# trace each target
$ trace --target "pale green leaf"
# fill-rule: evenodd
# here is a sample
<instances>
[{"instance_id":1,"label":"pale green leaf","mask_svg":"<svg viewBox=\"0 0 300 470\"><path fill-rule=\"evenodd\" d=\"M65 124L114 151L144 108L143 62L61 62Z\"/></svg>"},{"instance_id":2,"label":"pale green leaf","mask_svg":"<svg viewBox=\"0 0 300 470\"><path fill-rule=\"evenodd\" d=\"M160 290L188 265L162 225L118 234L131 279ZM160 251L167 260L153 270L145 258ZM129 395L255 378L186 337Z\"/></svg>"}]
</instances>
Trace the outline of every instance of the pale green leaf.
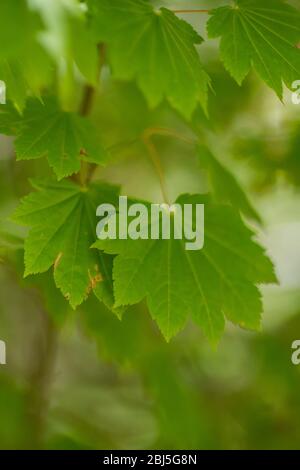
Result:
<instances>
[{"instance_id":1,"label":"pale green leaf","mask_svg":"<svg viewBox=\"0 0 300 470\"><path fill-rule=\"evenodd\" d=\"M96 84L98 69L98 60L97 45L91 32L88 28L85 11L85 4L77 0L52 0L49 2L42 0L30 0L32 6L42 17L45 27L40 35L41 41L46 50L49 52L60 67L62 58L69 64L75 62L81 72L90 84Z\"/></svg>"}]
</instances>

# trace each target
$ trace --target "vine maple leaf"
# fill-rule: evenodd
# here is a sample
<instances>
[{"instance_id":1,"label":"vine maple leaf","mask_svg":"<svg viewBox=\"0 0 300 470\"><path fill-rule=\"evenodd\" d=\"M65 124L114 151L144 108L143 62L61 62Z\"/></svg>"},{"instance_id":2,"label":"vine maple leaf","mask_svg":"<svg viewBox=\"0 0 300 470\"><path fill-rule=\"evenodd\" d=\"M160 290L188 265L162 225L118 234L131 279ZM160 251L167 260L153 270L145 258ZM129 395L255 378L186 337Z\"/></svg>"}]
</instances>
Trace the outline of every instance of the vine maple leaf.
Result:
<instances>
[{"instance_id":1,"label":"vine maple leaf","mask_svg":"<svg viewBox=\"0 0 300 470\"><path fill-rule=\"evenodd\" d=\"M23 199L13 216L15 221L31 228L25 242L25 276L45 272L54 265L54 278L57 286L68 300L73 308L82 303L92 289L96 289L96 294L107 306L111 307L113 303L111 271L112 267L112 258L89 248L96 239L96 206L104 202L116 203L118 192L117 188L103 184L93 184L86 191L70 181L56 182L38 182L32 182L38 191L30 194Z\"/></svg>"},{"instance_id":2,"label":"vine maple leaf","mask_svg":"<svg viewBox=\"0 0 300 470\"><path fill-rule=\"evenodd\" d=\"M240 85L253 65L259 75L277 94L281 99L283 91L282 81L290 88L293 81L300 77L300 50L296 47L300 39L300 12L280 0L236 0L233 6L227 6L215 9L211 12L212 16L207 24L208 35L212 38L221 37L220 48L221 58L226 68Z\"/></svg>"},{"instance_id":3,"label":"vine maple leaf","mask_svg":"<svg viewBox=\"0 0 300 470\"><path fill-rule=\"evenodd\" d=\"M36 99L29 100L24 112L21 123L18 121L17 137L15 143L16 156L18 160L24 160L38 158L47 156L50 164L59 180L79 171L82 160L99 164L103 164L105 159L105 154L96 131L89 120L74 113L62 111L54 98L46 98L44 104Z\"/></svg>"},{"instance_id":4,"label":"vine maple leaf","mask_svg":"<svg viewBox=\"0 0 300 470\"><path fill-rule=\"evenodd\" d=\"M229 203L243 214L261 224L261 218L249 201L247 196L232 173L222 164L219 161L211 152L207 146L203 145L197 145L197 152L200 164L207 170L209 182L211 187L210 189L216 202Z\"/></svg>"},{"instance_id":5,"label":"vine maple leaf","mask_svg":"<svg viewBox=\"0 0 300 470\"><path fill-rule=\"evenodd\" d=\"M166 339L170 340L175 334L183 328L189 316L199 325L212 343L216 343L223 333L225 316L234 323L249 329L259 329L262 309L261 296L256 284L263 283L276 282L272 264L265 254L263 249L253 240L253 234L243 223L237 212L228 206L211 204L207 197L182 195L177 201L178 204L205 204L205 245L201 251L187 251L183 240L172 239L168 240L118 240L98 240L93 246L110 254L115 254L113 273L116 307L135 304L146 298L150 312Z\"/></svg>"}]
</instances>

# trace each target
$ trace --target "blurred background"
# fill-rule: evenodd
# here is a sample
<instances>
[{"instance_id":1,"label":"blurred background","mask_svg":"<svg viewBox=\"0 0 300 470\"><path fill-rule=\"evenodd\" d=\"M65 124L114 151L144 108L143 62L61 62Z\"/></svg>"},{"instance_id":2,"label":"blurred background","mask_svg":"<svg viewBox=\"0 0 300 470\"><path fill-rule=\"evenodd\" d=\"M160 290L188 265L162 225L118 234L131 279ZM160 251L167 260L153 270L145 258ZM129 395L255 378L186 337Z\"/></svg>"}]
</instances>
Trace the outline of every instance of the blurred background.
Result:
<instances>
[{"instance_id":1,"label":"blurred background","mask_svg":"<svg viewBox=\"0 0 300 470\"><path fill-rule=\"evenodd\" d=\"M113 81L107 67L102 71L101 86L93 111L93 118L112 157L108 167L97 172L96 178L120 184L123 194L161 202L159 182L145 149L138 139L146 128L164 127L190 137L195 133L204 135L218 159L235 174L263 221L263 227L254 226L275 265L280 285L263 288L264 302L263 326L261 333L249 333L229 325L217 350L213 350L198 328L191 324L169 344L165 342L143 304L127 310L122 323L92 297L73 313L55 287L50 273L22 280L23 264L22 239L25 233L9 221L8 217L22 196L30 191L29 177L50 174L46 161L15 162L12 139L0 136L0 338L7 344L7 366L0 366L0 448L105 449L300 449L300 367L291 363L292 342L300 337L300 106L293 105L291 92L287 91L283 103L252 73L240 88L224 70L218 57L218 41L209 41L198 47L202 60L212 79L214 93L210 95L209 118L205 117L200 109L194 114L192 125L188 125L166 105L150 111L136 85ZM205 192L207 185L204 174L191 148L184 143L169 137L154 137L160 153L170 200L185 192ZM206 39L204 15L184 15ZM184 1L184 8L220 6L222 1ZM183 7L183 2L165 1L167 7Z\"/></svg>"}]
</instances>

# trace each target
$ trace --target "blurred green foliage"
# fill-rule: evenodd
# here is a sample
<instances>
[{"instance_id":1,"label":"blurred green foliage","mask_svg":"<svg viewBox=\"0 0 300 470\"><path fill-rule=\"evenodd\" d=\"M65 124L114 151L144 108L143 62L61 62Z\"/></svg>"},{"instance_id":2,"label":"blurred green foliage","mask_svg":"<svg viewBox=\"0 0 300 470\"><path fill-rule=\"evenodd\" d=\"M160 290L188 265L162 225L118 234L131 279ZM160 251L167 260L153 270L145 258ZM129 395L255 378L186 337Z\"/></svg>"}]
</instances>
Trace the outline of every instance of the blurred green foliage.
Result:
<instances>
[{"instance_id":1,"label":"blurred green foliage","mask_svg":"<svg viewBox=\"0 0 300 470\"><path fill-rule=\"evenodd\" d=\"M213 90L209 99L208 117L199 106L189 123L164 102L151 110L136 84L113 79L106 64L101 73L101 88L96 98L91 117L99 130L104 147L109 150L110 165L96 171L95 177L122 186L123 194L156 201L161 199L159 183L140 137L146 128L170 128L189 139L198 136L203 144L211 148L215 159L233 174L250 199L242 205L262 218L263 228L252 223L274 262L281 285L263 289L264 311L262 333L251 333L228 326L217 350L212 349L198 328L191 324L167 345L150 316L144 303L127 309L122 322L92 296L74 313L55 286L51 272L23 279L23 240L27 232L8 219L21 197L30 191L29 178L49 176L46 158L16 163L11 138L0 136L0 339L7 343L7 366L0 366L0 449L38 448L61 449L194 449L300 449L300 368L291 363L291 343L300 336L300 258L299 243L300 231L299 194L300 108L291 104L290 92L286 92L284 106L253 72L247 78L240 88L226 72L218 59L218 42L205 42L201 46L201 59L211 78ZM17 110L24 109L27 93L38 98L45 87L58 95L67 111L77 110L84 83L94 84L97 73L97 42L90 36L77 2L31 0L34 12L17 1L2 0L0 14L7 19L0 33L0 42L14 34L4 59L0 54L0 79L6 80ZM190 146L169 136L155 136L171 200L183 192L205 192L209 184L206 173ZM205 15L186 17L206 40ZM169 8L181 8L183 2L167 0L163 4ZM208 7L203 0L189 2L200 8ZM227 1L209 1L209 6L219 7ZM0 130L5 132L0 113ZM37 31L42 41L35 41Z\"/></svg>"}]
</instances>

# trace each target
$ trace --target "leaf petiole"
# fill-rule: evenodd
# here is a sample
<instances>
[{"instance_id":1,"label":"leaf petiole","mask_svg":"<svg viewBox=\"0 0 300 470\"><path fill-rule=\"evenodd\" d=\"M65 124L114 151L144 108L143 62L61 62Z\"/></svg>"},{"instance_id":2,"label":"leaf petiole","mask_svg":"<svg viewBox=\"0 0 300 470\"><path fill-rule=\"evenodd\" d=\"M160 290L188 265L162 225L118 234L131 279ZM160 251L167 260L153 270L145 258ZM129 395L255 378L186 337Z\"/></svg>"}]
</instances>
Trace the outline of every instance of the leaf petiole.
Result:
<instances>
[{"instance_id":1,"label":"leaf petiole","mask_svg":"<svg viewBox=\"0 0 300 470\"><path fill-rule=\"evenodd\" d=\"M176 14L177 13L208 13L211 11L207 9L180 9L178 10L172 10L172 12Z\"/></svg>"}]
</instances>

